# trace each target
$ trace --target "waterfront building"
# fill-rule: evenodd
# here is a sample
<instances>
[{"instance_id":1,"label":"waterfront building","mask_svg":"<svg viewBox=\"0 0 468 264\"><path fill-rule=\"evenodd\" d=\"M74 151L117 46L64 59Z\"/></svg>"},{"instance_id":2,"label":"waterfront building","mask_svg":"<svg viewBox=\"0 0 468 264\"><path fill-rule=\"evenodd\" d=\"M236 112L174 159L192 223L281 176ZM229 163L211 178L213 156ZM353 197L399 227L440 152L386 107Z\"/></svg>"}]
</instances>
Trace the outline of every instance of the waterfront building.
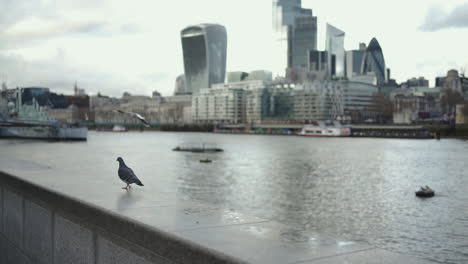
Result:
<instances>
[{"instance_id":1,"label":"waterfront building","mask_svg":"<svg viewBox=\"0 0 468 264\"><path fill-rule=\"evenodd\" d=\"M344 94L343 97L343 116L347 117L352 122L362 122L366 120L371 119L375 120L377 115L378 114L374 108L373 96L377 94L379 89L376 85L367 83L350 81L339 81Z\"/></svg>"},{"instance_id":2,"label":"waterfront building","mask_svg":"<svg viewBox=\"0 0 468 264\"><path fill-rule=\"evenodd\" d=\"M257 70L249 73L248 76L243 80L248 81L260 81L271 82L272 80L272 73L271 71L261 70Z\"/></svg>"},{"instance_id":3,"label":"waterfront building","mask_svg":"<svg viewBox=\"0 0 468 264\"><path fill-rule=\"evenodd\" d=\"M417 120L432 119L441 117L440 97L442 89L437 87L433 88L425 87L413 87L406 89L395 89L390 93L390 97L394 104L393 122L396 124L410 124Z\"/></svg>"},{"instance_id":4,"label":"waterfront building","mask_svg":"<svg viewBox=\"0 0 468 264\"><path fill-rule=\"evenodd\" d=\"M316 81L308 83L297 86L294 92L294 119L299 122L309 122L317 120L333 120L342 113L341 104L343 93L340 87L336 86L337 82L331 81Z\"/></svg>"},{"instance_id":5,"label":"waterfront building","mask_svg":"<svg viewBox=\"0 0 468 264\"><path fill-rule=\"evenodd\" d=\"M443 77L436 77L435 80L435 86L438 87L443 87L444 85L445 80L445 76Z\"/></svg>"},{"instance_id":6,"label":"waterfront building","mask_svg":"<svg viewBox=\"0 0 468 264\"><path fill-rule=\"evenodd\" d=\"M297 86L294 91L294 117L296 121L303 122L309 122L315 120L342 120L347 119L353 122L357 122L365 120L369 118L374 118L376 113L372 108L372 96L378 92L378 88L374 85L369 84L342 80L338 81L330 80L321 80L306 83Z\"/></svg>"},{"instance_id":7,"label":"waterfront building","mask_svg":"<svg viewBox=\"0 0 468 264\"><path fill-rule=\"evenodd\" d=\"M46 112L48 116L54 118L59 121L62 122L70 123L80 121L82 120L76 120L77 110L76 106L72 105L70 107L63 109L47 109Z\"/></svg>"},{"instance_id":8,"label":"waterfront building","mask_svg":"<svg viewBox=\"0 0 468 264\"><path fill-rule=\"evenodd\" d=\"M230 124L245 123L245 92L242 86L237 85L240 83L229 83L227 84L217 84L212 86L212 88L206 88L200 89L199 93L193 95L192 100L192 120L196 123L221 123Z\"/></svg>"},{"instance_id":9,"label":"waterfront building","mask_svg":"<svg viewBox=\"0 0 468 264\"><path fill-rule=\"evenodd\" d=\"M377 85L380 86L384 84L387 80L385 62L382 50L376 38L373 38L370 42L365 53L363 61L361 68L361 74L365 75L371 72L375 74L377 81Z\"/></svg>"},{"instance_id":10,"label":"waterfront building","mask_svg":"<svg viewBox=\"0 0 468 264\"><path fill-rule=\"evenodd\" d=\"M234 83L246 81L259 81L272 82L272 73L271 71L261 70L257 70L249 73L239 71L237 72L229 72L228 75L228 83Z\"/></svg>"},{"instance_id":11,"label":"waterfront building","mask_svg":"<svg viewBox=\"0 0 468 264\"><path fill-rule=\"evenodd\" d=\"M354 75L348 78L351 81L356 82L365 83L373 85L377 85L377 83L378 83L376 74L373 72L367 72L366 74Z\"/></svg>"},{"instance_id":12,"label":"waterfront building","mask_svg":"<svg viewBox=\"0 0 468 264\"><path fill-rule=\"evenodd\" d=\"M157 112L159 118L159 122L163 124L187 124L192 123L192 95L187 94L183 95L179 95L173 96L163 97L161 102L157 105L157 109L154 111Z\"/></svg>"},{"instance_id":13,"label":"waterfront building","mask_svg":"<svg viewBox=\"0 0 468 264\"><path fill-rule=\"evenodd\" d=\"M349 79L356 75L360 75L361 71L361 66L364 58L365 50L354 50L348 51L346 52L345 63L345 69L346 77Z\"/></svg>"},{"instance_id":14,"label":"waterfront building","mask_svg":"<svg viewBox=\"0 0 468 264\"><path fill-rule=\"evenodd\" d=\"M210 88L213 84L224 83L226 67L227 37L226 30L224 26L216 24L198 24L200 25L190 26L181 31L185 77L186 93L196 93L203 88Z\"/></svg>"},{"instance_id":15,"label":"waterfront building","mask_svg":"<svg viewBox=\"0 0 468 264\"><path fill-rule=\"evenodd\" d=\"M8 116L8 105L9 101L7 97L6 89L2 89L2 91L0 91L0 119L9 117Z\"/></svg>"},{"instance_id":16,"label":"waterfront building","mask_svg":"<svg viewBox=\"0 0 468 264\"><path fill-rule=\"evenodd\" d=\"M293 120L294 116L294 87L287 85L280 86L274 87L270 90L270 96L269 109L267 118L271 119L271 121L276 122L287 122Z\"/></svg>"},{"instance_id":17,"label":"waterfront building","mask_svg":"<svg viewBox=\"0 0 468 264\"><path fill-rule=\"evenodd\" d=\"M157 91L153 91L152 94L152 96L151 97L155 99L159 99L163 97L162 96L161 93Z\"/></svg>"},{"instance_id":18,"label":"waterfront building","mask_svg":"<svg viewBox=\"0 0 468 264\"><path fill-rule=\"evenodd\" d=\"M185 83L185 75L183 74L181 75L180 75L176 78L175 85L174 95L180 95L191 94L191 93L187 91Z\"/></svg>"},{"instance_id":19,"label":"waterfront building","mask_svg":"<svg viewBox=\"0 0 468 264\"><path fill-rule=\"evenodd\" d=\"M259 81L251 81L247 84L245 100L246 114L246 122L250 124L259 124L264 122L264 120L270 116L270 94L271 82Z\"/></svg>"},{"instance_id":20,"label":"waterfront building","mask_svg":"<svg viewBox=\"0 0 468 264\"><path fill-rule=\"evenodd\" d=\"M327 23L326 34L326 42L325 46L328 53L328 61L331 61L331 56L334 55L336 56L335 61L336 59L335 68L334 66L335 71L333 71L333 65L329 63L329 67L328 71L330 75L334 75L338 77L345 77L345 65L344 61L345 59L344 40L345 36L345 32Z\"/></svg>"},{"instance_id":21,"label":"waterfront building","mask_svg":"<svg viewBox=\"0 0 468 264\"><path fill-rule=\"evenodd\" d=\"M236 72L228 72L227 75L227 82L230 83L236 82L240 82L245 80L249 74L246 72L238 71L234 71Z\"/></svg>"},{"instance_id":22,"label":"waterfront building","mask_svg":"<svg viewBox=\"0 0 468 264\"><path fill-rule=\"evenodd\" d=\"M458 93L463 93L461 78L460 77L457 70L456 70L453 69L448 71L447 75L444 80L443 87L445 89L450 89L453 91L460 92Z\"/></svg>"},{"instance_id":23,"label":"waterfront building","mask_svg":"<svg viewBox=\"0 0 468 264\"><path fill-rule=\"evenodd\" d=\"M246 122L250 124L261 124L268 116L270 105L270 95L268 89L263 89L259 88L261 89L256 89L247 91L246 96L246 100L245 104L246 108Z\"/></svg>"},{"instance_id":24,"label":"waterfront building","mask_svg":"<svg viewBox=\"0 0 468 264\"><path fill-rule=\"evenodd\" d=\"M429 87L429 80L428 80L423 77L416 78L414 77L410 79L409 79L404 83L402 85L407 88L414 87Z\"/></svg>"},{"instance_id":25,"label":"waterfront building","mask_svg":"<svg viewBox=\"0 0 468 264\"><path fill-rule=\"evenodd\" d=\"M468 105L466 104L459 104L457 105L456 106L456 123L457 125L462 124L468 124L468 115L465 114L466 112L465 108L468 107Z\"/></svg>"},{"instance_id":26,"label":"waterfront building","mask_svg":"<svg viewBox=\"0 0 468 264\"><path fill-rule=\"evenodd\" d=\"M345 119L357 122L370 118L374 118L376 114L372 107L372 96L378 92L378 87L370 84L340 80L319 80L295 84L284 82L271 82L256 80L214 85L211 89L201 89L200 94L194 95L192 99L192 120L197 123L214 123L237 124L241 123L256 124L271 124L302 123L314 120L330 120Z\"/></svg>"}]
</instances>

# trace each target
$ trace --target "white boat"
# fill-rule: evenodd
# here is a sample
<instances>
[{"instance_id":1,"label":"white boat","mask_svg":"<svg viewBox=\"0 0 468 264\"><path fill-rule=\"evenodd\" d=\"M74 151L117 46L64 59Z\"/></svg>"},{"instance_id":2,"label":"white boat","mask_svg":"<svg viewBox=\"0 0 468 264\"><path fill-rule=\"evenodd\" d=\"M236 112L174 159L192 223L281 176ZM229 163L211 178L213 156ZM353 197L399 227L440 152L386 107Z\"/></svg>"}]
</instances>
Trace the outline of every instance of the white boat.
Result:
<instances>
[{"instance_id":1,"label":"white boat","mask_svg":"<svg viewBox=\"0 0 468 264\"><path fill-rule=\"evenodd\" d=\"M126 132L128 131L126 127L121 125L114 125L112 129L112 132Z\"/></svg>"},{"instance_id":2,"label":"white boat","mask_svg":"<svg viewBox=\"0 0 468 264\"><path fill-rule=\"evenodd\" d=\"M351 128L346 126L342 126L339 122L335 121L331 122L319 121L314 124L310 124L304 125L298 135L306 137L332 137L351 136Z\"/></svg>"},{"instance_id":3,"label":"white boat","mask_svg":"<svg viewBox=\"0 0 468 264\"><path fill-rule=\"evenodd\" d=\"M100 128L96 129L96 131L101 132L128 132L128 130L125 126L119 125L115 125L111 128Z\"/></svg>"}]
</instances>

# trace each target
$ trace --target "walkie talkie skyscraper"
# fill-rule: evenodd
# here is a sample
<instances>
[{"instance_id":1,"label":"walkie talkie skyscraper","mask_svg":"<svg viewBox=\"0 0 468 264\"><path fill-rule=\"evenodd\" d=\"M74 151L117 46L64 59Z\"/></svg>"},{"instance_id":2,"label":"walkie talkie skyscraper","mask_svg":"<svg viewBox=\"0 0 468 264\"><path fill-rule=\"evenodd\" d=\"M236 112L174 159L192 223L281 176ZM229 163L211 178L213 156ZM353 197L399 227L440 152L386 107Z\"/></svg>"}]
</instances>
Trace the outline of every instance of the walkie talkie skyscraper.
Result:
<instances>
[{"instance_id":1,"label":"walkie talkie skyscraper","mask_svg":"<svg viewBox=\"0 0 468 264\"><path fill-rule=\"evenodd\" d=\"M226 66L227 42L227 34L224 26L216 24L199 24L201 25L189 26L181 31L181 37L183 52L186 92L196 94L201 88L210 88L212 84L223 83L225 78Z\"/></svg>"}]
</instances>

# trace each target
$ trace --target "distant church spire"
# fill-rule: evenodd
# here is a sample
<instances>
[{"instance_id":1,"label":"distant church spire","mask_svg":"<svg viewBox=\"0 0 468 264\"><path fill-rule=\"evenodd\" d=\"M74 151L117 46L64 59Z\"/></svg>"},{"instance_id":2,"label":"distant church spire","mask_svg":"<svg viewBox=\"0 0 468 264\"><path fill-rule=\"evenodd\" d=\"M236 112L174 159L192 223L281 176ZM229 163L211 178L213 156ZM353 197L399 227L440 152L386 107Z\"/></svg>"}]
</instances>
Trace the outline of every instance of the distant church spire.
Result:
<instances>
[{"instance_id":1,"label":"distant church spire","mask_svg":"<svg viewBox=\"0 0 468 264\"><path fill-rule=\"evenodd\" d=\"M7 90L7 84L6 86L7 76L4 74L3 73L0 77L1 80L2 78L1 82L2 80L1 89L3 90Z\"/></svg>"}]
</instances>

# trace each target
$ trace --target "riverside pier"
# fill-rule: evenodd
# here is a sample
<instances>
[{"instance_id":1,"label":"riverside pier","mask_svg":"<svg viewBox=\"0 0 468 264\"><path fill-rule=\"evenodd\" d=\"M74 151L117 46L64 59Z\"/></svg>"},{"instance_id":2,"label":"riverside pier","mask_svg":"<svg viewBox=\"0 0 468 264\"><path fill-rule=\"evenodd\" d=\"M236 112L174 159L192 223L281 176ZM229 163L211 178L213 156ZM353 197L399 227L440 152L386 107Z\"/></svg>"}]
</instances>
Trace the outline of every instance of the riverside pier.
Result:
<instances>
[{"instance_id":1,"label":"riverside pier","mask_svg":"<svg viewBox=\"0 0 468 264\"><path fill-rule=\"evenodd\" d=\"M395 138L416 138L423 139L434 138L433 134L429 132L427 128L423 126L403 126L369 125L349 125L351 132L351 137L372 137ZM246 125L240 124L238 125L220 125L213 131L216 133L248 134L284 135L297 135L301 130L304 125L300 124L272 124Z\"/></svg>"}]
</instances>

